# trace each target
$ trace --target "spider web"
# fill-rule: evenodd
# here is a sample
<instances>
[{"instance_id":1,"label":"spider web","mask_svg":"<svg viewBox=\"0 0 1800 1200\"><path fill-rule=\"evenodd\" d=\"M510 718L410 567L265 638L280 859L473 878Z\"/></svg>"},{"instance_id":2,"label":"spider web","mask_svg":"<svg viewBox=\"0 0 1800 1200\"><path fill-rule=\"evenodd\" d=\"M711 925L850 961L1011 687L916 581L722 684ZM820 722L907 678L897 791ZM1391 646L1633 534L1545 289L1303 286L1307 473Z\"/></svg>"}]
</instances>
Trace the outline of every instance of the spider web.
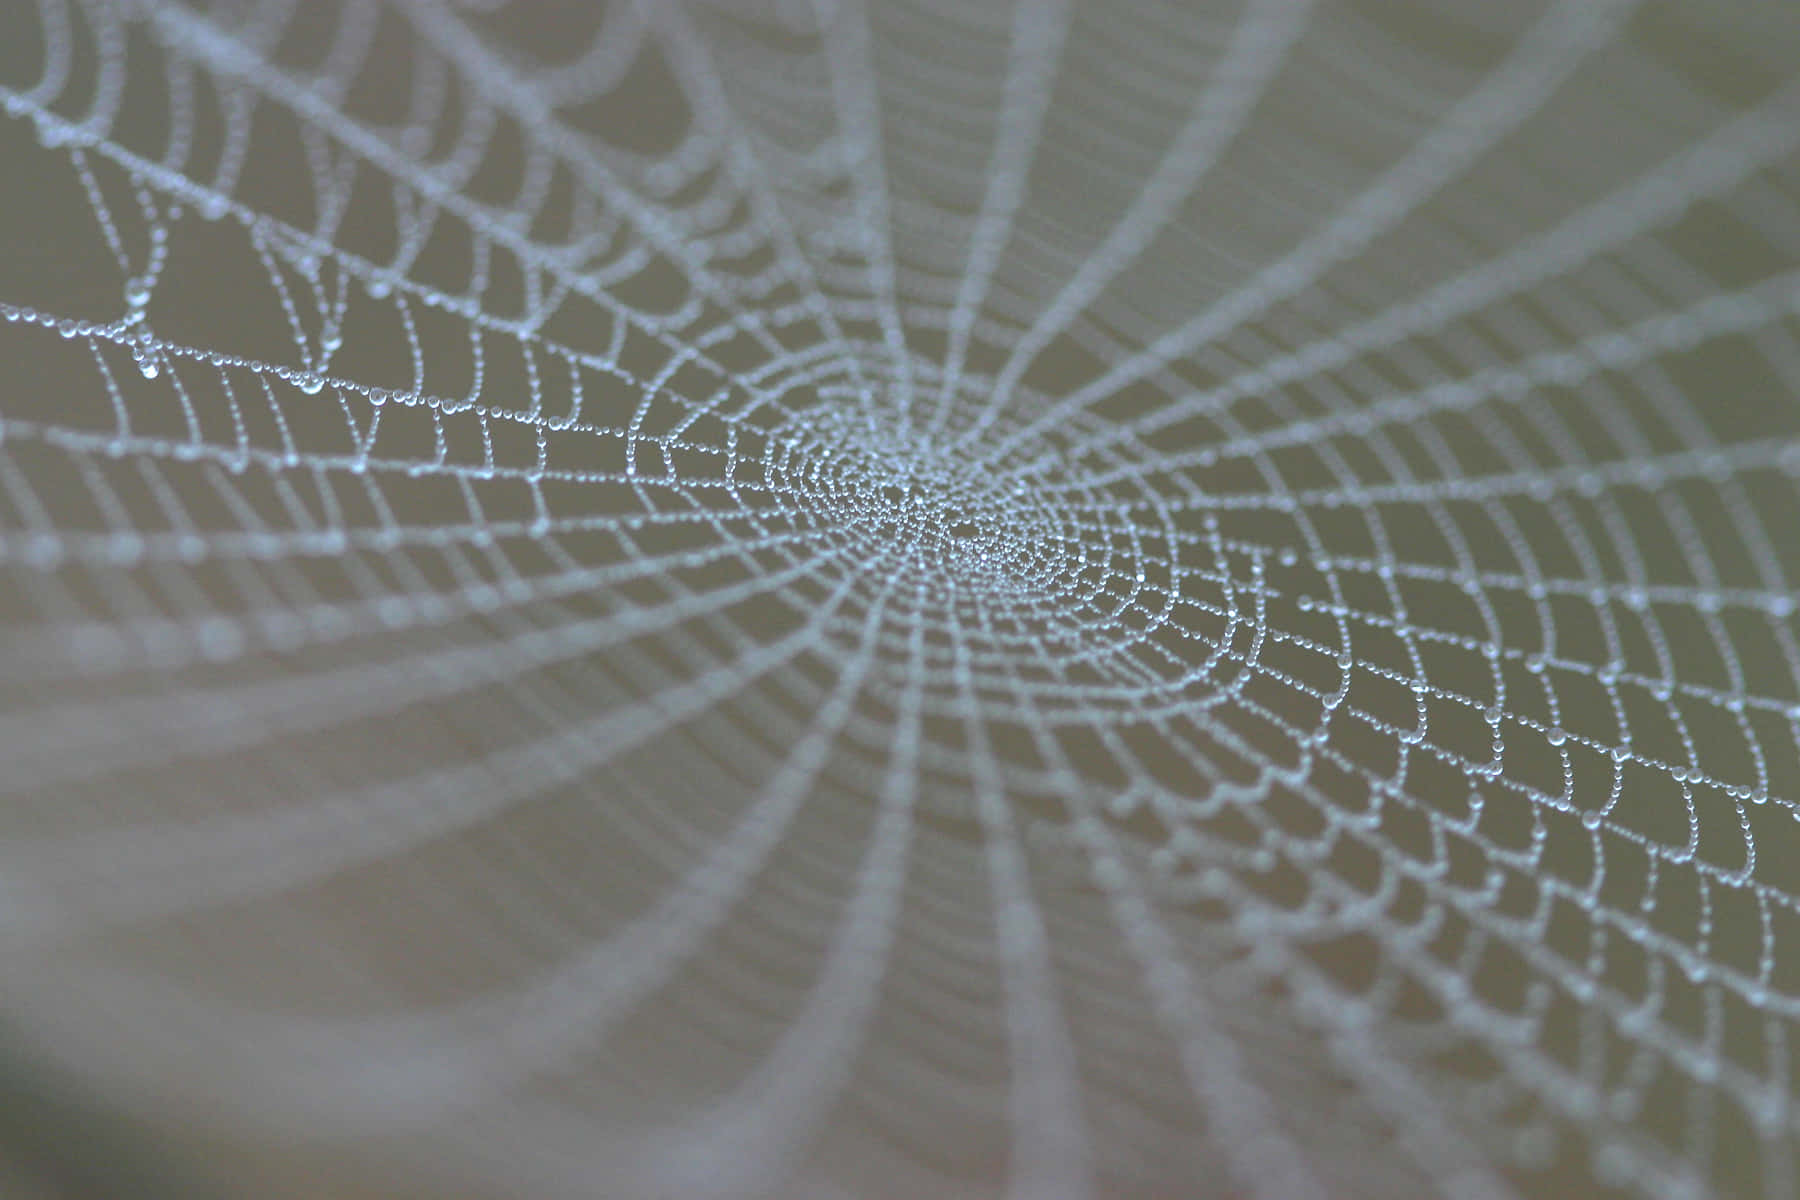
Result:
<instances>
[{"instance_id":1,"label":"spider web","mask_svg":"<svg viewBox=\"0 0 1800 1200\"><path fill-rule=\"evenodd\" d=\"M1790 15L1614 3L1188 7L1063 1L542 5L414 0L35 0L0 17L0 344L1 996L31 1038L120 1104L279 1179L456 1180L479 1194L890 1197L1518 1195L1565 1187L1652 1196L1796 1195L1793 1029L1800 1012L1800 537L1800 29Z\"/></svg>"}]
</instances>

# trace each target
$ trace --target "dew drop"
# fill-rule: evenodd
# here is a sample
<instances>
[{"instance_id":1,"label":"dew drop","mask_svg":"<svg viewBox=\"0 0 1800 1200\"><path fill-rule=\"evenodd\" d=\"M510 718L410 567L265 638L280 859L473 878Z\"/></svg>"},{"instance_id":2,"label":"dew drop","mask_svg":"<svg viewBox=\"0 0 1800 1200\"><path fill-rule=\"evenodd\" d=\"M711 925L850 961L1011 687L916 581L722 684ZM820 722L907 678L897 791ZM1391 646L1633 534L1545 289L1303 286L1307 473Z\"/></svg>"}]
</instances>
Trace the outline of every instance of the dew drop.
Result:
<instances>
[{"instance_id":1,"label":"dew drop","mask_svg":"<svg viewBox=\"0 0 1800 1200\"><path fill-rule=\"evenodd\" d=\"M43 147L53 149L61 146L68 141L67 126L60 120L46 113L38 113L35 121L37 138Z\"/></svg>"},{"instance_id":2,"label":"dew drop","mask_svg":"<svg viewBox=\"0 0 1800 1200\"><path fill-rule=\"evenodd\" d=\"M397 596L385 596L378 602L377 611L380 620L391 627L397 627L405 625L411 613L411 606L404 597Z\"/></svg>"}]
</instances>

